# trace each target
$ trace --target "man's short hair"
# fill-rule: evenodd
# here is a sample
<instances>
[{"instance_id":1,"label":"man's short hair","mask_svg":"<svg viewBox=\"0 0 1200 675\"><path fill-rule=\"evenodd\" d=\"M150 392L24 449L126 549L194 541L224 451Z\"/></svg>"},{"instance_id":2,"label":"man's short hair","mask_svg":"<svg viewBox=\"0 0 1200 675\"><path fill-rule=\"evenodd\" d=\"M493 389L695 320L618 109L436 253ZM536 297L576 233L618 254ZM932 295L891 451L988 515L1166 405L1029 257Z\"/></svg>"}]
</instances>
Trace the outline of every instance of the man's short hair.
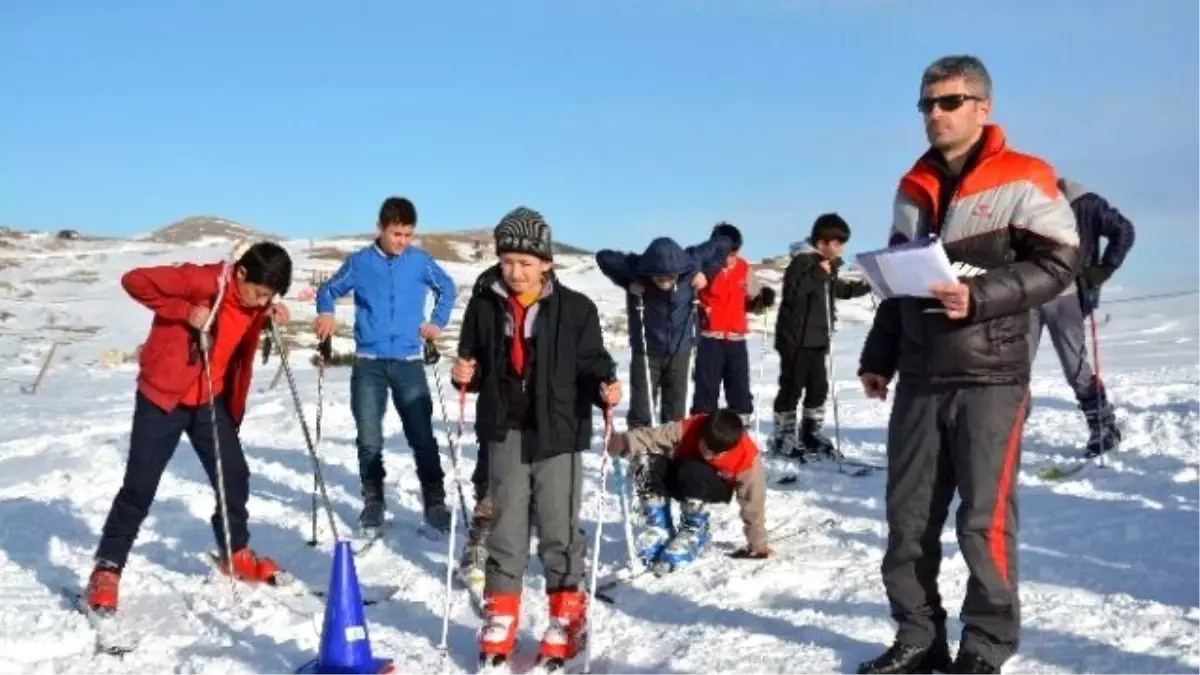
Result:
<instances>
[{"instance_id":1,"label":"man's short hair","mask_svg":"<svg viewBox=\"0 0 1200 675\"><path fill-rule=\"evenodd\" d=\"M921 80L921 91L933 84L955 78L963 78L967 85L969 92L986 100L991 100L992 94L992 85L990 76L986 68L980 59L971 55L947 55L936 60L927 67L923 73Z\"/></svg>"},{"instance_id":2,"label":"man's short hair","mask_svg":"<svg viewBox=\"0 0 1200 675\"><path fill-rule=\"evenodd\" d=\"M276 243L266 241L256 243L248 248L235 264L245 270L245 282L266 286L280 296L285 296L291 284L292 272L292 261L287 251Z\"/></svg>"},{"instance_id":3,"label":"man's short hair","mask_svg":"<svg viewBox=\"0 0 1200 675\"><path fill-rule=\"evenodd\" d=\"M837 213L826 213L818 216L812 227L809 240L813 245L826 241L837 241L844 244L850 239L850 228L847 222Z\"/></svg>"}]
</instances>

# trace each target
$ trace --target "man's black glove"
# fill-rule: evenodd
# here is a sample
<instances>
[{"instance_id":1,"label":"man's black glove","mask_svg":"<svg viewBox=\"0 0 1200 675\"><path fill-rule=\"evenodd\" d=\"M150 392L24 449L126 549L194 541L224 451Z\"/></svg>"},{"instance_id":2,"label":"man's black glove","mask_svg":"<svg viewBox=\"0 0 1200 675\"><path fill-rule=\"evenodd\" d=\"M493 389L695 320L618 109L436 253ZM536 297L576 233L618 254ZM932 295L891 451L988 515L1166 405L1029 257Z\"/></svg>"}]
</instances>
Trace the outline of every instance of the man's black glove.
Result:
<instances>
[{"instance_id":1,"label":"man's black glove","mask_svg":"<svg viewBox=\"0 0 1200 675\"><path fill-rule=\"evenodd\" d=\"M424 344L423 355L423 360L426 365L432 365L438 362L441 357L440 352L433 340L426 340Z\"/></svg>"},{"instance_id":2,"label":"man's black glove","mask_svg":"<svg viewBox=\"0 0 1200 675\"><path fill-rule=\"evenodd\" d=\"M1093 287L1098 287L1108 281L1114 270L1109 267L1102 265L1091 265L1084 268L1082 272L1083 277L1088 286Z\"/></svg>"}]
</instances>

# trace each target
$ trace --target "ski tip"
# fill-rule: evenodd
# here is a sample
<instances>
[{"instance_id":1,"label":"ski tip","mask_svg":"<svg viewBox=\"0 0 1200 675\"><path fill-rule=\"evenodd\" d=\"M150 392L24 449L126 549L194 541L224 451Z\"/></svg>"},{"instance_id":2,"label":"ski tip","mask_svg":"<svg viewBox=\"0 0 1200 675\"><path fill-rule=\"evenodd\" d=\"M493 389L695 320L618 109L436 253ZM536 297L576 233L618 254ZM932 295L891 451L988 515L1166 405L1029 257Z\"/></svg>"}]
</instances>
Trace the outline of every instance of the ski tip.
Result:
<instances>
[{"instance_id":1,"label":"ski tip","mask_svg":"<svg viewBox=\"0 0 1200 675\"><path fill-rule=\"evenodd\" d=\"M776 484L783 485L795 484L798 480L798 475L789 475L791 476L786 476L778 480Z\"/></svg>"}]
</instances>

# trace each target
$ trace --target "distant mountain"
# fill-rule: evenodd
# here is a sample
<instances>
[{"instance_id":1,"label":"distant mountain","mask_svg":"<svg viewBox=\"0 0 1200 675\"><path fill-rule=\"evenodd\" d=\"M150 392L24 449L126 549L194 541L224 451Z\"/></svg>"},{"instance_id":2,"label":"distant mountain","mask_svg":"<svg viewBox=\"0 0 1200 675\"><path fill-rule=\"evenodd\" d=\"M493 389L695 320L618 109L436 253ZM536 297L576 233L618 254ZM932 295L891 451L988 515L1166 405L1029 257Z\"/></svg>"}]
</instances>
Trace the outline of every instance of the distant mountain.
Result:
<instances>
[{"instance_id":1,"label":"distant mountain","mask_svg":"<svg viewBox=\"0 0 1200 675\"><path fill-rule=\"evenodd\" d=\"M257 231L241 223L220 217L203 215L189 217L162 227L148 234L137 237L134 240L168 244L191 244L211 238L221 238L233 241L250 238L277 241L281 238L271 234Z\"/></svg>"}]
</instances>

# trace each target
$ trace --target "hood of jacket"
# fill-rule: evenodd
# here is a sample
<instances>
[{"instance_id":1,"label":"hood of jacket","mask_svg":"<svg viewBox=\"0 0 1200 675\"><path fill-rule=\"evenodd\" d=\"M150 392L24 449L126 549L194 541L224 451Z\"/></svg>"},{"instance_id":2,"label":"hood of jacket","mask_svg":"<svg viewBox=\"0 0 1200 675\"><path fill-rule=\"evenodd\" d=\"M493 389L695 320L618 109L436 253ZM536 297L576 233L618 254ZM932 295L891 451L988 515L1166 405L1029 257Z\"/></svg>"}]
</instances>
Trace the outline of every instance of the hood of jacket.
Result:
<instances>
[{"instance_id":1,"label":"hood of jacket","mask_svg":"<svg viewBox=\"0 0 1200 675\"><path fill-rule=\"evenodd\" d=\"M692 257L686 253L682 247L672 239L667 237L660 237L652 241L640 257L636 271L638 276L644 277L663 276L679 277L690 274L696 271L696 266Z\"/></svg>"},{"instance_id":2,"label":"hood of jacket","mask_svg":"<svg viewBox=\"0 0 1200 675\"><path fill-rule=\"evenodd\" d=\"M802 254L817 254L818 252L807 239L805 239L789 244L789 257L794 258Z\"/></svg>"}]
</instances>

